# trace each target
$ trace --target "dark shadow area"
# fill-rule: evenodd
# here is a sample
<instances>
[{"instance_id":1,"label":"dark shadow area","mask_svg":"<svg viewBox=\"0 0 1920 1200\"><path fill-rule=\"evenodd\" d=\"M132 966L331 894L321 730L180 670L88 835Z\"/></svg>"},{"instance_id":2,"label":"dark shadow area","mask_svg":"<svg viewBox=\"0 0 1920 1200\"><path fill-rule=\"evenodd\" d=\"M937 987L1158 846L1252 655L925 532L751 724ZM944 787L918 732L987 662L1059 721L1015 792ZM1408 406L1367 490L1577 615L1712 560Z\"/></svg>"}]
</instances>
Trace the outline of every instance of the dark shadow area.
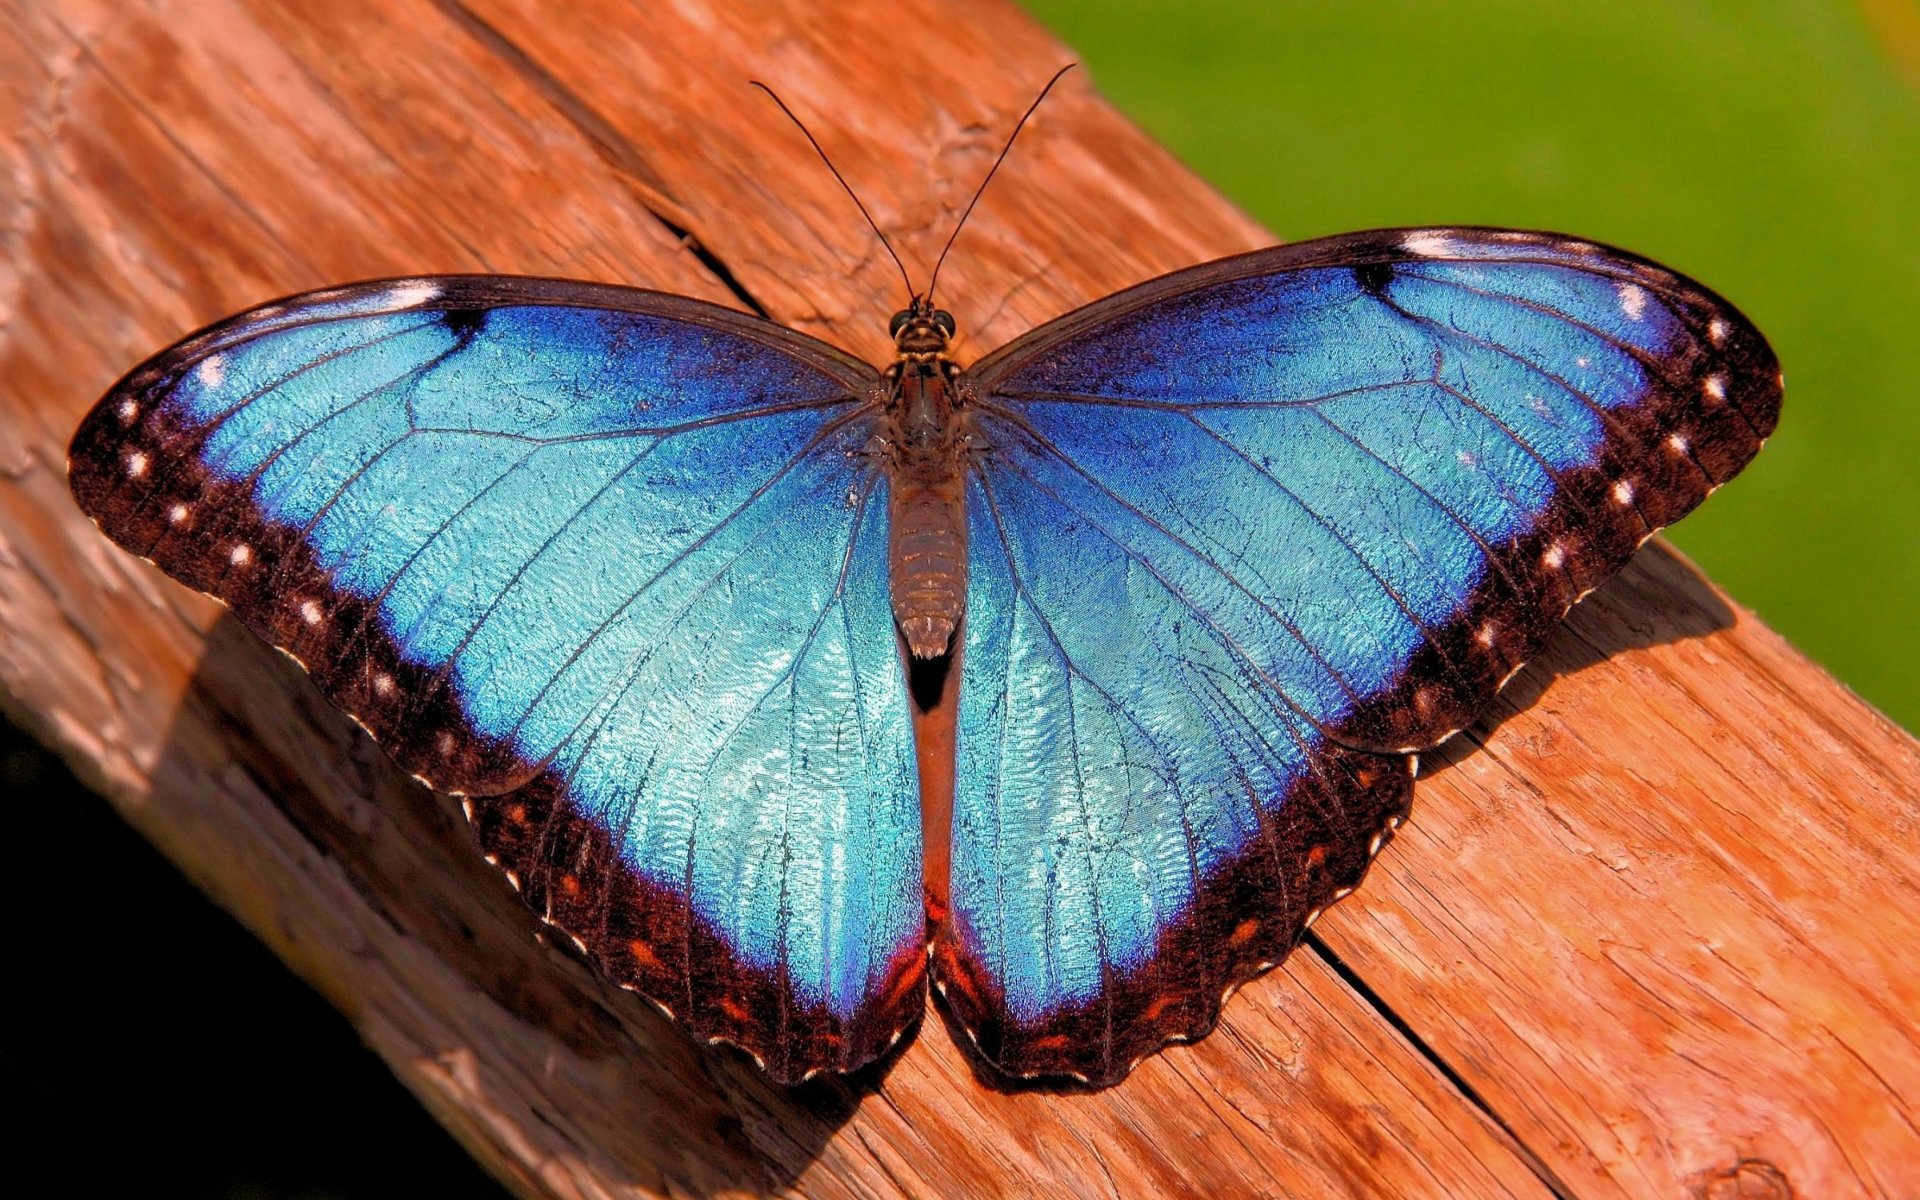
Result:
<instances>
[{"instance_id":1,"label":"dark shadow area","mask_svg":"<svg viewBox=\"0 0 1920 1200\"><path fill-rule=\"evenodd\" d=\"M226 914L209 902L104 802L77 782L56 759L12 725L0 723L0 787L8 801L17 853L13 888L31 907L13 926L11 986L5 989L0 1069L17 1114L12 1136L19 1150L63 1170L89 1194L154 1194L259 1200L506 1196L359 1041L349 1023Z\"/></svg>"},{"instance_id":2,"label":"dark shadow area","mask_svg":"<svg viewBox=\"0 0 1920 1200\"><path fill-rule=\"evenodd\" d=\"M907 665L909 692L916 707L923 713L932 711L941 701L954 660L952 652L930 660L915 659L903 651L902 658Z\"/></svg>"},{"instance_id":3,"label":"dark shadow area","mask_svg":"<svg viewBox=\"0 0 1920 1200\"><path fill-rule=\"evenodd\" d=\"M566 936L545 926L482 854L456 800L432 792L400 770L358 725L322 698L306 674L228 615L216 624L154 776L157 794L205 773L207 727L229 730L233 762L317 853L326 857L384 922L406 938L399 953L430 955L498 1008L499 1042L459 1041L445 1049L472 1054L490 1079L536 1079L573 1072L549 1093L510 1096L507 1108L529 1101L537 1112L557 1098L591 1096L559 1121L520 1129L539 1154L580 1155L602 1181L687 1195L772 1194L791 1187L913 1040L915 1030L881 1061L851 1076L781 1088L735 1048L701 1045L641 997L605 982ZM206 953L210 964L231 954L278 973L285 990L214 1022L214 1029L242 1030L245 1041L231 1050L278 1071L254 1039L288 1027L287 1009L302 1011L353 1041L348 1024L206 900L191 898L227 932L228 942ZM460 1166L394 1177L428 1181L424 1194L502 1194L369 1052L356 1050L365 1078L314 1094L311 1102L352 1113L368 1090L381 1090ZM188 887L101 802L88 798L100 821L185 893ZM138 881L113 886L111 904L145 904ZM458 997L419 996L423 1008L461 1012ZM780 1129L776 1145L748 1132L769 1119ZM123 963L106 962L102 971L124 979ZM158 1088L175 1072L155 1068ZM476 1180L474 1189L448 1185L459 1178Z\"/></svg>"}]
</instances>

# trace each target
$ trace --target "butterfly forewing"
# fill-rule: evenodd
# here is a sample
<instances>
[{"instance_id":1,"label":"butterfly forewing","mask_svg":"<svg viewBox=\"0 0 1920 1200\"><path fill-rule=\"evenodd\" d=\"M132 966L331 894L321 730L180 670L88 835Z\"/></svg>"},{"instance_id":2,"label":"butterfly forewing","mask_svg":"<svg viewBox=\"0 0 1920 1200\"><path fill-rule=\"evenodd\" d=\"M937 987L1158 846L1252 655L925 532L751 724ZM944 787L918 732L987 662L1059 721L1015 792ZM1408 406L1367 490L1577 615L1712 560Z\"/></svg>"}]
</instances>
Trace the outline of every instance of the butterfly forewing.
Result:
<instances>
[{"instance_id":1,"label":"butterfly forewing","mask_svg":"<svg viewBox=\"0 0 1920 1200\"><path fill-rule=\"evenodd\" d=\"M465 794L483 845L539 912L580 942L615 979L644 991L700 1034L740 1043L783 1079L870 1061L920 1015L924 969L918 809L906 702L886 594L886 479L864 452L873 416L874 371L817 341L711 305L641 291L557 281L448 277L363 285L271 304L185 341L127 376L80 426L70 461L74 495L114 540L227 602L243 622L304 662L328 697L357 716L403 765L439 788Z\"/></svg>"},{"instance_id":2,"label":"butterfly forewing","mask_svg":"<svg viewBox=\"0 0 1920 1200\"><path fill-rule=\"evenodd\" d=\"M1432 746L1483 713L1504 681L1543 644L1569 606L1750 460L1778 417L1779 370L1766 344L1741 315L1699 286L1636 257L1572 239L1495 230L1451 229L1367 233L1265 251L1168 276L1063 317L982 360L972 378L978 443L971 536L975 554L961 689L951 922L937 945L937 978L982 1049L1003 1071L1115 1080L1160 1043L1210 1028L1224 991L1288 951L1317 911L1350 888L1406 809L1412 752Z\"/></svg>"}]
</instances>

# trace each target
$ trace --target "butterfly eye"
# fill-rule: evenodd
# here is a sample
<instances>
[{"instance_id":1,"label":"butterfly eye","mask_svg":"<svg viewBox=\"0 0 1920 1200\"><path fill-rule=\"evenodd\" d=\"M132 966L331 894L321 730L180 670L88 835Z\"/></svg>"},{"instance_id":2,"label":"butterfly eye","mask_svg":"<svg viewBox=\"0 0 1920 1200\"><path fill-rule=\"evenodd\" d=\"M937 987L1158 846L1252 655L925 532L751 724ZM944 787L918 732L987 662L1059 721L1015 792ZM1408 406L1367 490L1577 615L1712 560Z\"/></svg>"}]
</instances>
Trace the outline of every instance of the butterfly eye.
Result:
<instances>
[{"instance_id":1,"label":"butterfly eye","mask_svg":"<svg viewBox=\"0 0 1920 1200\"><path fill-rule=\"evenodd\" d=\"M897 338L913 316L911 310L901 310L893 315L889 323L889 333L891 337Z\"/></svg>"},{"instance_id":2,"label":"butterfly eye","mask_svg":"<svg viewBox=\"0 0 1920 1200\"><path fill-rule=\"evenodd\" d=\"M944 310L935 310L933 317L934 324L941 330L950 337L954 335L956 330L956 324L952 314Z\"/></svg>"}]
</instances>

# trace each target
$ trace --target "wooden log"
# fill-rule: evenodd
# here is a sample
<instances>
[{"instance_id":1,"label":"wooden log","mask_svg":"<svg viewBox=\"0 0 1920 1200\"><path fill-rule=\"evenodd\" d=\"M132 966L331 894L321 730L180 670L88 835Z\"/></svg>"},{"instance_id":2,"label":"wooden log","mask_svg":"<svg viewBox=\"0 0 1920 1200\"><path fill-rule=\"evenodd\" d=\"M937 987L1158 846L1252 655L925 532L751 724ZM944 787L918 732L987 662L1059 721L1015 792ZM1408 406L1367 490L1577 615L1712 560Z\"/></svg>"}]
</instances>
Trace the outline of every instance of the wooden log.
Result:
<instances>
[{"instance_id":1,"label":"wooden log","mask_svg":"<svg viewBox=\"0 0 1920 1200\"><path fill-rule=\"evenodd\" d=\"M1918 982L1902 960L1920 932L1914 821L1920 750L1655 542L1618 581L1584 602L1544 658L1513 681L1498 712L1426 768L1409 826L1301 953L1236 996L1213 1037L1155 1058L1103 1093L997 1092L978 1083L936 1019L887 1068L784 1092L735 1056L694 1047L672 1026L537 938L536 923L477 856L455 810L404 778L288 664L198 599L106 544L66 498L62 449L76 419L122 369L197 325L269 296L362 276L458 270L548 273L643 284L749 306L875 357L899 280L811 152L744 81L767 78L804 114L913 265L928 262L1032 89L1070 55L1010 7L865 0L826 7L624 0L344 0L324 7L235 0L161 0L136 10L104 0L7 0L0 49L0 239L0 698L169 855L338 1005L404 1081L484 1163L527 1196L639 1194L1512 1195L1866 1196L1920 1194ZM942 291L968 334L963 358L1120 284L1271 240L1112 112L1080 78L1049 103L948 263Z\"/></svg>"}]
</instances>

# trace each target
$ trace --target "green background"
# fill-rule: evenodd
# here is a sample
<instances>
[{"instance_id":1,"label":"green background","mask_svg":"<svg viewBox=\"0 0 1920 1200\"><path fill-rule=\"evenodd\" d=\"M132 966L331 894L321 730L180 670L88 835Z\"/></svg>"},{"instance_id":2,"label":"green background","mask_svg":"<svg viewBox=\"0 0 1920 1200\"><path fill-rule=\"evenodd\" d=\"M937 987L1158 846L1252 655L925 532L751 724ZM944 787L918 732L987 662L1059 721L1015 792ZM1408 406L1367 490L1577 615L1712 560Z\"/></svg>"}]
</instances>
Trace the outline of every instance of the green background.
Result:
<instances>
[{"instance_id":1,"label":"green background","mask_svg":"<svg viewBox=\"0 0 1920 1200\"><path fill-rule=\"evenodd\" d=\"M1920 348L1920 7L1911 0L1615 0L1609 3L1502 0L1176 3L1171 0L1035 0L1026 6L1076 50L1100 90L1234 200L1287 240L1373 226L1478 223L1561 230L1632 248L1698 278L1739 305L1773 341L1788 378L1783 425L1752 468L1669 535L1721 585L1897 721L1920 729L1920 630L1909 618L1920 597L1920 482L1915 473L1920 427L1914 372Z\"/></svg>"}]
</instances>

